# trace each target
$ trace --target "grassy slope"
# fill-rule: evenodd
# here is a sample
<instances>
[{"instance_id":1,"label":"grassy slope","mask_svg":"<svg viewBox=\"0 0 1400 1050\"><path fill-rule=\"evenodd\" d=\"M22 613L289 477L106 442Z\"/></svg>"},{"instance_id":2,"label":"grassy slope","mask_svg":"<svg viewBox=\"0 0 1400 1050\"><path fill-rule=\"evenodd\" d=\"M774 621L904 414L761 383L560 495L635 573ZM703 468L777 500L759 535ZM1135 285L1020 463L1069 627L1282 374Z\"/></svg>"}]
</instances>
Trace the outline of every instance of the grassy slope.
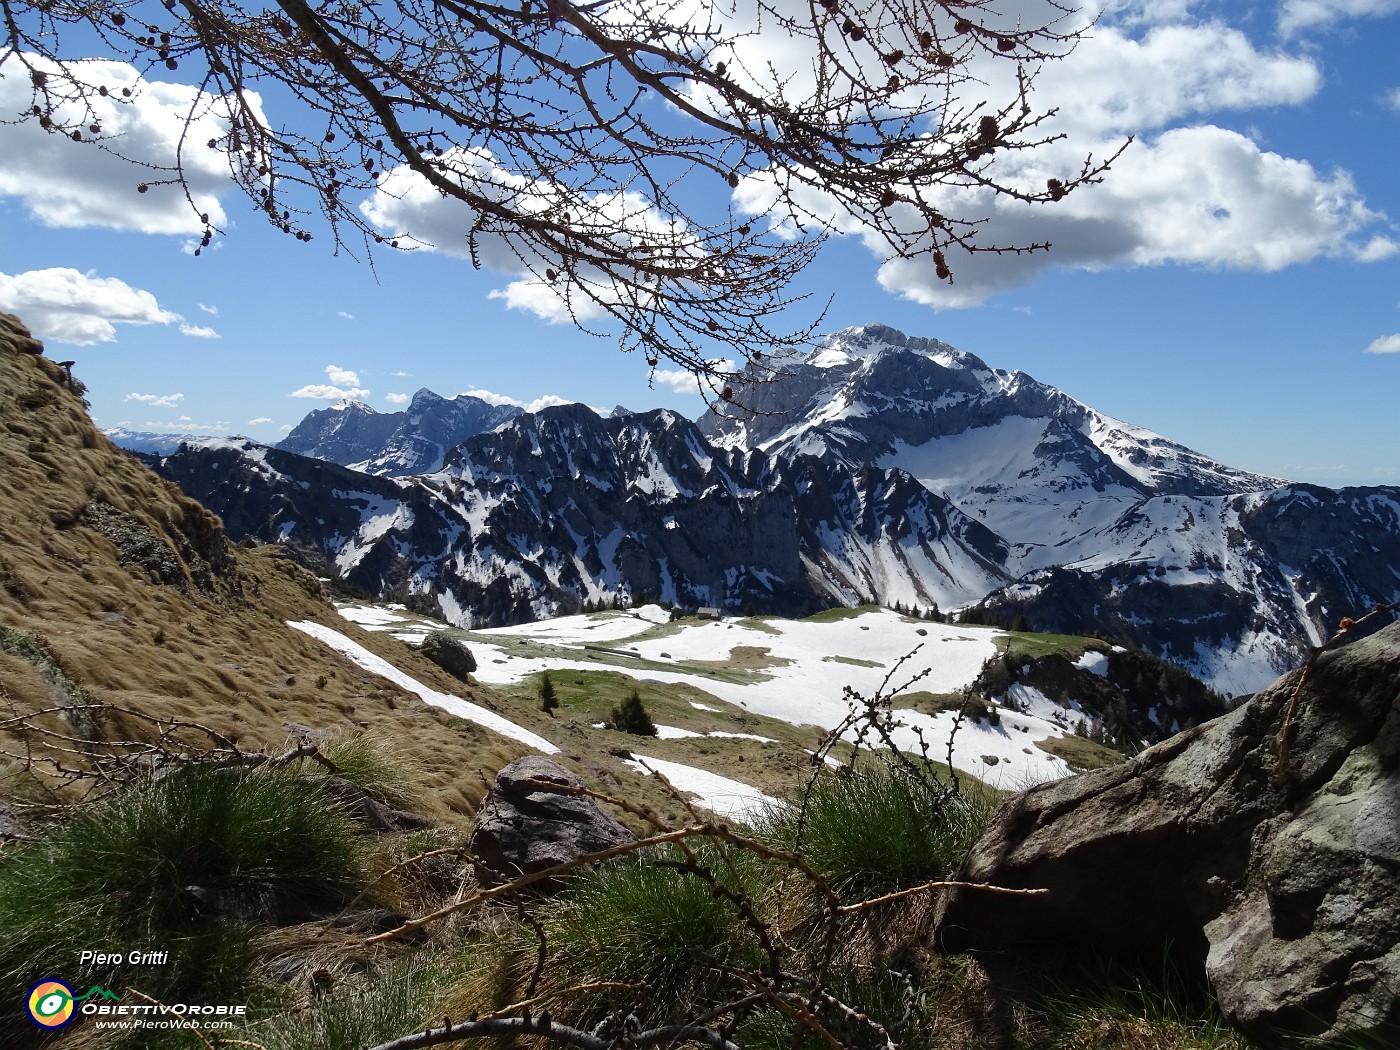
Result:
<instances>
[{"instance_id":1,"label":"grassy slope","mask_svg":"<svg viewBox=\"0 0 1400 1050\"><path fill-rule=\"evenodd\" d=\"M449 809L462 815L473 811L491 773L525 748L433 709L283 623L308 618L330 624L432 686L492 707L500 703L494 695L448 677L399 640L361 630L336 616L314 578L274 548L236 550L227 543L217 518L151 473L95 430L78 396L66 386L62 369L40 356L16 351L24 331L0 314L0 625L40 639L90 700L205 724L249 750L283 746L293 725L319 730L368 729L404 745L423 767L428 789ZM49 686L30 663L11 653L0 653L0 711L33 711L52 704ZM109 737L139 735L144 731L131 720L107 727Z\"/></svg>"},{"instance_id":2,"label":"grassy slope","mask_svg":"<svg viewBox=\"0 0 1400 1050\"><path fill-rule=\"evenodd\" d=\"M286 620L317 620L347 635L425 684L496 710L563 747L559 760L595 783L681 820L684 811L667 793L608 752L638 740L591 727L617 699L573 718L569 688L562 717L551 719L532 700L452 678L387 633L365 631L337 616L316 579L275 547L233 548L216 518L99 434L61 368L45 357L19 350L29 336L16 320L0 313L0 627L38 638L89 700L206 725L248 750L283 747L294 726L320 731L370 730L414 757L429 794L462 819L473 813L496 770L527 748L433 708L285 625ZM810 748L816 736L776 724L755 729L735 724L724 728L779 738L778 746L738 740L703 742L715 770L775 791L797 781L805 767L796 739ZM53 706L52 688L28 661L0 650L0 718ZM44 792L0 757L0 800ZM646 741L647 753L682 762L704 756L681 741ZM136 720L117 719L102 729L108 740L150 735ZM0 748L17 754L20 742L0 729ZM661 721L689 726L662 709Z\"/></svg>"}]
</instances>

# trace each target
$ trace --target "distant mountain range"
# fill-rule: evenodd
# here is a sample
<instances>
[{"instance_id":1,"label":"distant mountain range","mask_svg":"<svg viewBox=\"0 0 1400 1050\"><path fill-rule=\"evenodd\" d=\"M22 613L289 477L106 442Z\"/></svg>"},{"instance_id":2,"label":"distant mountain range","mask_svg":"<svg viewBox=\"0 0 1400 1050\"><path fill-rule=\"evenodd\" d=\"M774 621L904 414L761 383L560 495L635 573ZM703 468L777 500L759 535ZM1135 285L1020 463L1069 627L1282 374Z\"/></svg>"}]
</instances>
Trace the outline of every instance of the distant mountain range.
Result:
<instances>
[{"instance_id":1,"label":"distant mountain range","mask_svg":"<svg viewBox=\"0 0 1400 1050\"><path fill-rule=\"evenodd\" d=\"M441 467L448 451L468 438L493 428L523 413L521 408L508 405L495 405L465 393L449 399L424 388L415 393L406 411L380 414L360 401L345 400L330 408L310 412L276 448L333 462L367 473L398 476L435 471Z\"/></svg>"},{"instance_id":2,"label":"distant mountain range","mask_svg":"<svg viewBox=\"0 0 1400 1050\"><path fill-rule=\"evenodd\" d=\"M735 397L748 411L724 405L693 422L667 410L602 417L580 404L490 418L464 397L449 401L421 390L407 412L381 415L351 405L314 413L277 449L244 442L185 450L153 460L158 470L224 517L230 534L287 543L308 560L379 596L405 601L463 626L499 625L574 611L584 602L643 595L686 604L798 614L858 602L949 610L970 607L998 623L1023 613L1037 629L1112 636L1178 663L1229 695L1253 691L1293 664L1341 618L1400 597L1400 488L1323 490L1228 468L1158 435L1104 415L1023 373L1000 370L946 344L871 325L842 331L771 379L753 369ZM454 445L460 420L479 429Z\"/></svg>"}]
</instances>

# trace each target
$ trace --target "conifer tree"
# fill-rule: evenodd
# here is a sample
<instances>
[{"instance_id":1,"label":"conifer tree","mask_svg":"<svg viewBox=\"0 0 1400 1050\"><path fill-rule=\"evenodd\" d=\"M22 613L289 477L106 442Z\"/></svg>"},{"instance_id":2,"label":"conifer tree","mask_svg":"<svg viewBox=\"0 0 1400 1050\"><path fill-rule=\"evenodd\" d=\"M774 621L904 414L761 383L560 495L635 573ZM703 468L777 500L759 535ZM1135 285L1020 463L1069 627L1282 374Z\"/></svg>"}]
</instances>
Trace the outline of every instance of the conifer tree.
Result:
<instances>
[{"instance_id":1,"label":"conifer tree","mask_svg":"<svg viewBox=\"0 0 1400 1050\"><path fill-rule=\"evenodd\" d=\"M657 728L645 708L637 690L633 689L622 703L612 708L610 727L615 730L641 736L657 736Z\"/></svg>"},{"instance_id":2,"label":"conifer tree","mask_svg":"<svg viewBox=\"0 0 1400 1050\"><path fill-rule=\"evenodd\" d=\"M540 702L540 709L544 712L552 715L559 705L559 701L549 673L545 670L542 674L538 690L538 695Z\"/></svg>"}]
</instances>

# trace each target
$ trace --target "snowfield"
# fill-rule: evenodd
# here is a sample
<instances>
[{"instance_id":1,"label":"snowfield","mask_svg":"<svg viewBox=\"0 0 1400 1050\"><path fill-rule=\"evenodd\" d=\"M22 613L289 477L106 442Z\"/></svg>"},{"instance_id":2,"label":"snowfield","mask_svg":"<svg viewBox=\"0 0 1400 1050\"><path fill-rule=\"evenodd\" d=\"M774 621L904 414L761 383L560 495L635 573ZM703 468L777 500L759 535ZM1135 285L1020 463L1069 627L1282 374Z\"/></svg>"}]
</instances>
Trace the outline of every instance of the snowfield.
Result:
<instances>
[{"instance_id":1,"label":"snowfield","mask_svg":"<svg viewBox=\"0 0 1400 1050\"><path fill-rule=\"evenodd\" d=\"M477 680L499 686L518 683L544 671L608 669L659 683L686 683L744 711L826 730L839 726L851 711L847 688L867 698L902 690L953 694L975 681L985 661L997 655L997 630L914 620L887 610L869 610L826 622L767 619L760 621L688 621L671 629L668 612L656 605L630 611L585 614L471 633L469 643L478 661ZM921 732L933 759L946 760L999 787L1016 788L1070 774L1067 764L1035 746L1036 742L1068 734L1079 714L1038 695L1019 697L1026 711L1001 710L999 725L963 720L954 733L956 717L950 710L929 715L895 706L897 745L917 750ZM340 613L371 629L401 632L402 627L362 606L345 606ZM603 664L585 645L633 655L646 663L633 672L613 659ZM577 651L577 657L520 654L522 640ZM678 739L701 735L677 727L659 726L661 739ZM693 666L699 662L731 672L715 677ZM702 797L718 799L721 793L694 788ZM732 660L735 649L744 649L745 660ZM747 666L741 677L732 671Z\"/></svg>"},{"instance_id":2,"label":"snowfield","mask_svg":"<svg viewBox=\"0 0 1400 1050\"><path fill-rule=\"evenodd\" d=\"M425 702L547 754L559 753L560 749L547 740L487 709L454 696L431 689L339 632L313 621L288 621L289 626L315 638L347 657L362 668L420 696Z\"/></svg>"}]
</instances>

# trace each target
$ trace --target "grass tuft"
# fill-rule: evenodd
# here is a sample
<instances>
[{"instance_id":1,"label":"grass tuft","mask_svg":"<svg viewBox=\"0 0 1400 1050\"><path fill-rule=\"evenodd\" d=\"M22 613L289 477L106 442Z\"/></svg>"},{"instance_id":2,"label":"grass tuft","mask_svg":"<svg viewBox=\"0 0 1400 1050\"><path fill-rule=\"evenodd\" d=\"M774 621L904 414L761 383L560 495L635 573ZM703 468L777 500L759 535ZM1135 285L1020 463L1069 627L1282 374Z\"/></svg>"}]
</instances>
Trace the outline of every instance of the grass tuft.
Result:
<instances>
[{"instance_id":1,"label":"grass tuft","mask_svg":"<svg viewBox=\"0 0 1400 1050\"><path fill-rule=\"evenodd\" d=\"M337 775L365 791L377 801L394 808L423 813L430 805L421 787L422 772L406 749L381 734L358 732L343 732L321 745L321 751L336 767Z\"/></svg>"},{"instance_id":2,"label":"grass tuft","mask_svg":"<svg viewBox=\"0 0 1400 1050\"><path fill-rule=\"evenodd\" d=\"M429 1018L433 1003L448 971L440 962L421 953L381 966L357 977L333 981L330 974L322 974L326 986L319 989L319 997L305 1010L284 1014L248 1035L265 1050L363 1050L434 1023L441 1023L441 1017Z\"/></svg>"},{"instance_id":3,"label":"grass tuft","mask_svg":"<svg viewBox=\"0 0 1400 1050\"><path fill-rule=\"evenodd\" d=\"M961 795L882 763L861 770L824 773L813 786L804 814L792 807L770 813L763 833L787 849L800 853L843 894L856 901L947 876L960 862L983 825L994 802L991 792Z\"/></svg>"},{"instance_id":4,"label":"grass tuft","mask_svg":"<svg viewBox=\"0 0 1400 1050\"><path fill-rule=\"evenodd\" d=\"M71 973L82 950L106 944L172 952L167 966L93 971L86 976L112 987L124 981L151 995L232 994L243 984L251 961L250 935L244 925L211 912L189 888L254 895L281 892L315 903L341 903L362 882L356 828L327 795L308 782L278 773L218 770L193 765L159 780L141 782L82 810L43 839L5 858L0 874L0 974L19 982L49 973Z\"/></svg>"}]
</instances>

